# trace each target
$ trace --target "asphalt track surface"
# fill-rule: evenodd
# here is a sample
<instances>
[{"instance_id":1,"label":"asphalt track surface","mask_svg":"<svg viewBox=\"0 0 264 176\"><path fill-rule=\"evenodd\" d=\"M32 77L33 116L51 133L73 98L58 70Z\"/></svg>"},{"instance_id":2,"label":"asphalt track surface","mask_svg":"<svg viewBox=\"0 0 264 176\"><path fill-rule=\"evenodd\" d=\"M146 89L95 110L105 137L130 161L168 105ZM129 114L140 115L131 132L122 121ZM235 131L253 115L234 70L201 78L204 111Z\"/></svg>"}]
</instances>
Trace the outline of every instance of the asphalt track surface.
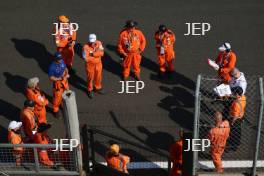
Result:
<instances>
[{"instance_id":1,"label":"asphalt track surface","mask_svg":"<svg viewBox=\"0 0 264 176\"><path fill-rule=\"evenodd\" d=\"M230 42L237 56L237 67L249 75L263 75L264 41L263 33L264 29L264 2L260 0L247 1L235 0L231 1L227 0L216 1L208 0L199 1L191 0L180 1L172 0L163 1L159 0L145 1L141 0L127 1L120 0L72 1L65 1L59 0L55 1L33 0L22 1L18 0L0 1L0 34L1 38L0 47L1 54L0 75L1 94L0 99L0 142L6 141L6 128L10 120L18 120L20 110L25 99L24 90L27 79L34 76L39 76L41 88L50 96L52 95L52 86L47 75L48 66L51 62L51 55L55 52L55 48L51 32L57 16L63 14L69 16L71 21L79 24L74 61L74 68L77 74L71 75L70 82L71 90L76 91L80 124L85 124L97 126L106 131L131 140L148 144L162 150L167 150L169 145L177 138L177 129L181 128L191 131L193 124L194 100L193 94L195 87L196 78L199 73L214 74L214 70L207 67L206 58L215 58L217 54L217 49L222 42ZM121 69L118 61L119 57L115 52L118 35L127 19L133 19L137 21L147 40L147 46L144 52L141 66L142 70L141 78L145 83L145 88L138 94L117 94L121 89L120 79ZM87 97L86 90L86 77L84 67L84 62L80 57L82 45L87 41L89 33L96 33L99 40L103 42L105 53L103 60L103 84L106 95L96 95L92 100ZM165 24L176 33L175 49L176 53L175 72L172 78L158 79L157 74L158 67L156 60L156 53L153 36L159 24ZM203 36L185 36L187 29L186 23L195 23L211 23L211 30ZM49 134L54 138L65 138L65 130L61 120L54 119L52 115L48 112L48 121L54 124Z\"/></svg>"}]
</instances>

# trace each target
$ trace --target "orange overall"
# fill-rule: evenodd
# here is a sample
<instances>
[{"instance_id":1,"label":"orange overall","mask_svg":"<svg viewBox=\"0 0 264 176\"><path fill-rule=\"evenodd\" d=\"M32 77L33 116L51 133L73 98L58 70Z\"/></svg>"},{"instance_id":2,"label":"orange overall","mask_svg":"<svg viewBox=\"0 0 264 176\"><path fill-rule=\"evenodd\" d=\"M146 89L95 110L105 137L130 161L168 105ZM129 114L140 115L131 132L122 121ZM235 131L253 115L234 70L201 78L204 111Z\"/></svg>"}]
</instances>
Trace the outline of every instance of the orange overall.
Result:
<instances>
[{"instance_id":1,"label":"orange overall","mask_svg":"<svg viewBox=\"0 0 264 176\"><path fill-rule=\"evenodd\" d=\"M223 171L222 160L221 158L225 148L227 139L228 139L230 133L230 129L229 122L226 120L219 125L219 126L212 128L209 132L209 133L208 137L211 143L211 154L215 167L218 172L222 172Z\"/></svg>"},{"instance_id":2,"label":"orange overall","mask_svg":"<svg viewBox=\"0 0 264 176\"><path fill-rule=\"evenodd\" d=\"M72 35L69 31L70 30L64 30L63 33L60 34L60 29L57 34L55 36L55 41L57 48L57 52L58 50L61 54L63 58L66 65L71 67L73 63L74 51L74 46L72 42L76 41L76 31L72 31Z\"/></svg>"},{"instance_id":3,"label":"orange overall","mask_svg":"<svg viewBox=\"0 0 264 176\"><path fill-rule=\"evenodd\" d=\"M166 61L168 65L168 71L172 72L174 69L173 60L175 59L174 44L175 40L175 36L171 30L168 30L163 33L162 33L158 31L155 34L156 45L157 51L158 62L160 67L160 72L163 72L163 74L166 70Z\"/></svg>"},{"instance_id":4,"label":"orange overall","mask_svg":"<svg viewBox=\"0 0 264 176\"><path fill-rule=\"evenodd\" d=\"M22 138L20 134L18 134L11 130L9 130L8 133L8 142L12 144L23 144ZM23 147L14 147L13 154L15 158L16 162L17 167L18 166L21 165L22 156L24 151Z\"/></svg>"},{"instance_id":5,"label":"orange overall","mask_svg":"<svg viewBox=\"0 0 264 176\"><path fill-rule=\"evenodd\" d=\"M38 118L38 122L41 123L47 123L46 116L46 106L47 106L49 102L48 101L45 97L45 96L40 90L36 89L27 88L26 91L26 96L28 100L31 100L35 102L34 111L35 114Z\"/></svg>"},{"instance_id":6,"label":"orange overall","mask_svg":"<svg viewBox=\"0 0 264 176\"><path fill-rule=\"evenodd\" d=\"M173 163L173 165L170 176L180 176L182 172L182 158L183 144L183 140L179 140L175 142L170 148L170 154L171 160Z\"/></svg>"},{"instance_id":7,"label":"orange overall","mask_svg":"<svg viewBox=\"0 0 264 176\"><path fill-rule=\"evenodd\" d=\"M101 58L104 54L104 49L101 42L97 40L95 43L89 44L85 44L83 48L83 56L86 62L85 69L86 69L87 79L87 87L88 91L92 91L93 89L93 85L98 90L102 88L102 83L101 85L102 79L102 65Z\"/></svg>"},{"instance_id":8,"label":"orange overall","mask_svg":"<svg viewBox=\"0 0 264 176\"><path fill-rule=\"evenodd\" d=\"M219 71L218 69L218 74L219 76L223 81L224 82L228 83L231 79L230 72L235 68L236 62L236 56L234 52L232 51L231 51L228 53L220 52L216 60L215 61L220 67Z\"/></svg>"},{"instance_id":9,"label":"orange overall","mask_svg":"<svg viewBox=\"0 0 264 176\"><path fill-rule=\"evenodd\" d=\"M54 165L53 161L50 160L47 149L39 149L39 155L40 163L41 163L48 166L52 166ZM34 136L34 142L37 144L50 144L50 140L48 136L38 132Z\"/></svg>"},{"instance_id":10,"label":"orange overall","mask_svg":"<svg viewBox=\"0 0 264 176\"><path fill-rule=\"evenodd\" d=\"M238 96L236 100L235 99L231 105L229 114L232 118L236 119L240 119L243 118L245 112L246 102L246 96L244 95L240 96L242 97Z\"/></svg>"},{"instance_id":11,"label":"orange overall","mask_svg":"<svg viewBox=\"0 0 264 176\"><path fill-rule=\"evenodd\" d=\"M62 102L62 96L64 92L64 91L69 89L69 86L67 78L64 76L63 80L53 82L53 112L55 113L59 111L60 106ZM69 74L67 73L65 72L65 74Z\"/></svg>"},{"instance_id":12,"label":"orange overall","mask_svg":"<svg viewBox=\"0 0 264 176\"><path fill-rule=\"evenodd\" d=\"M127 164L129 163L130 159L129 157L124 155L120 154L116 156L114 156L110 154L106 154L106 157L105 157L107 164L107 166L117 170L121 172L126 172L127 170Z\"/></svg>"},{"instance_id":13,"label":"orange overall","mask_svg":"<svg viewBox=\"0 0 264 176\"><path fill-rule=\"evenodd\" d=\"M38 120L34 113L31 109L27 108L23 108L23 109L20 114L21 121L23 125L23 127L25 134L28 138L28 140L32 140L33 138L33 133L31 132L36 131L38 124Z\"/></svg>"},{"instance_id":14,"label":"orange overall","mask_svg":"<svg viewBox=\"0 0 264 176\"><path fill-rule=\"evenodd\" d=\"M119 35L118 48L117 48L119 53L124 57L123 66L123 74L124 78L128 78L130 74L130 71L131 63L134 70L135 75L140 78L140 68L141 58L141 54L144 50L146 45L146 40L143 34L140 30L136 29L127 29L122 31Z\"/></svg>"}]
</instances>

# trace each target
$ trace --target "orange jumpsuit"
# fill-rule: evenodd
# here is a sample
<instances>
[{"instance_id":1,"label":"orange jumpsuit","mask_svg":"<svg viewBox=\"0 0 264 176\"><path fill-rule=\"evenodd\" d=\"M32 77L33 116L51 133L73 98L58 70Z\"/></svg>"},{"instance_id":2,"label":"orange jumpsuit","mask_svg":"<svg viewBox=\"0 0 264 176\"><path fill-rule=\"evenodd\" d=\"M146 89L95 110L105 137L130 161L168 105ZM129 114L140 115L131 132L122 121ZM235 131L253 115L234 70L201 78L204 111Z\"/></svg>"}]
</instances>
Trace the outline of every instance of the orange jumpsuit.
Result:
<instances>
[{"instance_id":1,"label":"orange jumpsuit","mask_svg":"<svg viewBox=\"0 0 264 176\"><path fill-rule=\"evenodd\" d=\"M55 113L59 111L60 106L62 102L62 96L64 92L64 91L69 89L69 86L67 78L64 79L60 81L53 82L53 112L55 112Z\"/></svg>"},{"instance_id":2,"label":"orange jumpsuit","mask_svg":"<svg viewBox=\"0 0 264 176\"><path fill-rule=\"evenodd\" d=\"M32 140L33 139L33 135L32 131L36 131L38 124L38 120L34 113L31 109L27 108L23 108L23 109L20 114L21 122L22 122L24 131L29 140Z\"/></svg>"},{"instance_id":3,"label":"orange jumpsuit","mask_svg":"<svg viewBox=\"0 0 264 176\"><path fill-rule=\"evenodd\" d=\"M74 41L76 41L76 31L72 31L72 36L69 31L70 30L64 30L63 34L67 34L68 35L63 35L58 32L59 33L55 35L55 41L57 48L57 52L58 50L61 54L63 58L66 65L70 67L71 67L73 63L74 51L74 45L71 43Z\"/></svg>"},{"instance_id":4,"label":"orange jumpsuit","mask_svg":"<svg viewBox=\"0 0 264 176\"><path fill-rule=\"evenodd\" d=\"M9 130L8 133L8 139L9 143L14 144L23 144L22 138L20 134L18 134L11 130ZM24 151L23 147L14 147L13 154L16 160L16 164L17 166L21 165L22 156Z\"/></svg>"},{"instance_id":5,"label":"orange jumpsuit","mask_svg":"<svg viewBox=\"0 0 264 176\"><path fill-rule=\"evenodd\" d=\"M26 96L28 100L31 100L35 102L34 112L35 114L38 118L38 122L41 123L47 123L46 116L46 106L47 106L49 102L48 101L45 97L45 96L40 90L36 89L27 88L26 91Z\"/></svg>"},{"instance_id":6,"label":"orange jumpsuit","mask_svg":"<svg viewBox=\"0 0 264 176\"><path fill-rule=\"evenodd\" d=\"M170 156L173 163L173 168L172 166L171 174L169 175L174 176L180 176L182 172L182 157L183 145L183 141L182 139L177 141L170 147Z\"/></svg>"},{"instance_id":7,"label":"orange jumpsuit","mask_svg":"<svg viewBox=\"0 0 264 176\"><path fill-rule=\"evenodd\" d=\"M114 156L108 153L107 153L105 158L107 163L107 166L117 170L121 172L126 172L127 168L127 164L129 163L130 159L129 157L121 154L117 155L119 156Z\"/></svg>"},{"instance_id":8,"label":"orange jumpsuit","mask_svg":"<svg viewBox=\"0 0 264 176\"><path fill-rule=\"evenodd\" d=\"M235 100L233 102L231 105L229 115L234 118L236 119L241 118L243 118L245 112L246 102L246 97L245 95L241 95L243 96L239 97Z\"/></svg>"},{"instance_id":9,"label":"orange jumpsuit","mask_svg":"<svg viewBox=\"0 0 264 176\"><path fill-rule=\"evenodd\" d=\"M175 55L173 47L174 47L175 37L175 36L171 30L167 30L166 32L162 33L161 34L158 30L155 34L156 45L157 51L158 62L160 67L160 72L163 72L163 74L166 70L166 61L168 65L168 69L171 73L174 70L173 61L175 59Z\"/></svg>"},{"instance_id":10,"label":"orange jumpsuit","mask_svg":"<svg viewBox=\"0 0 264 176\"><path fill-rule=\"evenodd\" d=\"M227 139L228 139L230 133L230 129L229 122L226 120L225 120L217 127L215 127L210 130L209 133L208 137L211 143L211 154L213 161L214 164L218 172L222 172L223 171L222 160L221 158L225 148Z\"/></svg>"},{"instance_id":11,"label":"orange jumpsuit","mask_svg":"<svg viewBox=\"0 0 264 176\"><path fill-rule=\"evenodd\" d=\"M235 68L236 62L236 56L234 52L232 51L228 52L230 53L220 52L216 60L215 61L220 67L219 71L218 69L218 74L219 76L223 81L228 83L231 79L230 72Z\"/></svg>"},{"instance_id":12,"label":"orange jumpsuit","mask_svg":"<svg viewBox=\"0 0 264 176\"><path fill-rule=\"evenodd\" d=\"M123 74L124 78L129 78L131 63L134 70L135 75L140 78L140 70L141 56L141 52L143 52L145 48L146 44L146 40L143 34L140 30L136 29L126 29L120 32L119 37L118 46L117 48L119 53L123 56L124 56L123 67Z\"/></svg>"},{"instance_id":13,"label":"orange jumpsuit","mask_svg":"<svg viewBox=\"0 0 264 176\"><path fill-rule=\"evenodd\" d=\"M39 155L40 163L41 163L48 166L52 166L54 165L53 161L50 160L47 149L39 149ZM34 142L37 144L50 144L50 140L48 136L41 133L36 133L34 136Z\"/></svg>"},{"instance_id":14,"label":"orange jumpsuit","mask_svg":"<svg viewBox=\"0 0 264 176\"><path fill-rule=\"evenodd\" d=\"M83 50L83 58L84 58L86 62L85 69L86 67L87 81L87 87L88 91L92 91L93 89L93 82L95 87L98 90L102 88L102 83L101 85L102 77L102 65L101 58L104 54L104 49L101 42L97 40L96 42L91 44L92 45L86 44L84 45ZM92 55L89 54L93 53L92 54Z\"/></svg>"}]
</instances>

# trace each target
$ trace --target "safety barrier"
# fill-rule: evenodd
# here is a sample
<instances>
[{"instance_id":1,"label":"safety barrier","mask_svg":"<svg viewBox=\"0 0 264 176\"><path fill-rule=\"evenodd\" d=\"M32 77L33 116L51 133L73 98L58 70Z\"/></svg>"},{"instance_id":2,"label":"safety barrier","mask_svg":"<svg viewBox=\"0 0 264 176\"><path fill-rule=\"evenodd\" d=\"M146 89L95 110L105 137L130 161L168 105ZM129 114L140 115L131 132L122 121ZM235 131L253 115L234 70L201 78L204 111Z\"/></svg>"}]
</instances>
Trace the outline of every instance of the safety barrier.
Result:
<instances>
[{"instance_id":1,"label":"safety barrier","mask_svg":"<svg viewBox=\"0 0 264 176\"><path fill-rule=\"evenodd\" d=\"M17 174L22 175L79 175L78 165L78 161L76 157L76 153L79 148L74 148L71 152L70 150L70 146L68 145L63 146L64 150L68 150L70 151L51 151L56 149L56 145L54 144L45 145L41 144L20 144L16 145L8 144L0 144L0 172L4 175L10 175L8 174L15 175ZM43 161L41 160L40 155L41 150L48 150L49 159L55 164L52 166L45 165ZM23 152L22 152L20 165L16 164L16 158L14 149L18 147L23 147Z\"/></svg>"},{"instance_id":2,"label":"safety barrier","mask_svg":"<svg viewBox=\"0 0 264 176\"><path fill-rule=\"evenodd\" d=\"M230 124L230 133L222 159L225 172L230 172L249 173L256 176L256 171L263 171L264 165L264 150L263 119L262 121L263 113L263 79L256 76L250 76L246 75L247 83L247 89L245 94L246 98L246 106L244 116L243 118L232 123L232 119L229 114L230 108L232 104L235 100L232 98L219 98L214 92L214 88L221 82L218 78L211 76L199 75L197 79L197 84L195 98L195 108L194 131L193 137L196 139L202 139L207 138L210 129L214 127L215 123L213 116L216 111L218 111L222 113L224 119L228 120ZM211 157L210 148L206 148L206 150L197 152L194 153L193 175L200 172L207 171L213 171L214 167Z\"/></svg>"},{"instance_id":3,"label":"safety barrier","mask_svg":"<svg viewBox=\"0 0 264 176\"><path fill-rule=\"evenodd\" d=\"M131 162L127 165L130 175L150 175L147 173L159 173L159 175L167 175L171 167L169 158L168 154L158 151L142 144L139 144L120 137L118 137L112 134L107 133L101 130L95 128L91 128L82 131L83 134L86 130L87 137L89 140L89 152L85 155L89 157L88 161L92 162L87 165L90 166L88 173L91 170L95 170L99 168L103 168L107 165L104 157L110 144L116 143L121 146L121 153L130 156ZM110 175L114 172L109 170L103 171L106 169L100 169L102 175ZM87 161L85 158L84 156L84 161ZM85 153L85 147L84 150Z\"/></svg>"}]
</instances>

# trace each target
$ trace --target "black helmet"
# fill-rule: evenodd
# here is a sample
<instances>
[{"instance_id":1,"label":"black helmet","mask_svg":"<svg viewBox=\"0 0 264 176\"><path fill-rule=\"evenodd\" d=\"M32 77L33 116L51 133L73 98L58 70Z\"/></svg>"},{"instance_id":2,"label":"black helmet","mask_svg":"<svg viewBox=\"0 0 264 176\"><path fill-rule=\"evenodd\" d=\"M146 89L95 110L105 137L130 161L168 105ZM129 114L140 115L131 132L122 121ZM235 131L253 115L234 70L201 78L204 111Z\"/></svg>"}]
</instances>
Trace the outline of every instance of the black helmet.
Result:
<instances>
[{"instance_id":1,"label":"black helmet","mask_svg":"<svg viewBox=\"0 0 264 176\"><path fill-rule=\"evenodd\" d=\"M168 29L167 28L164 24L161 24L159 27L159 31L164 32Z\"/></svg>"},{"instance_id":2,"label":"black helmet","mask_svg":"<svg viewBox=\"0 0 264 176\"><path fill-rule=\"evenodd\" d=\"M128 20L127 22L126 20L126 24L125 27L127 28L131 28L136 27L138 23L137 22L132 20Z\"/></svg>"},{"instance_id":3,"label":"black helmet","mask_svg":"<svg viewBox=\"0 0 264 176\"><path fill-rule=\"evenodd\" d=\"M26 100L24 103L24 107L34 107L35 106L35 102L31 100Z\"/></svg>"}]
</instances>

